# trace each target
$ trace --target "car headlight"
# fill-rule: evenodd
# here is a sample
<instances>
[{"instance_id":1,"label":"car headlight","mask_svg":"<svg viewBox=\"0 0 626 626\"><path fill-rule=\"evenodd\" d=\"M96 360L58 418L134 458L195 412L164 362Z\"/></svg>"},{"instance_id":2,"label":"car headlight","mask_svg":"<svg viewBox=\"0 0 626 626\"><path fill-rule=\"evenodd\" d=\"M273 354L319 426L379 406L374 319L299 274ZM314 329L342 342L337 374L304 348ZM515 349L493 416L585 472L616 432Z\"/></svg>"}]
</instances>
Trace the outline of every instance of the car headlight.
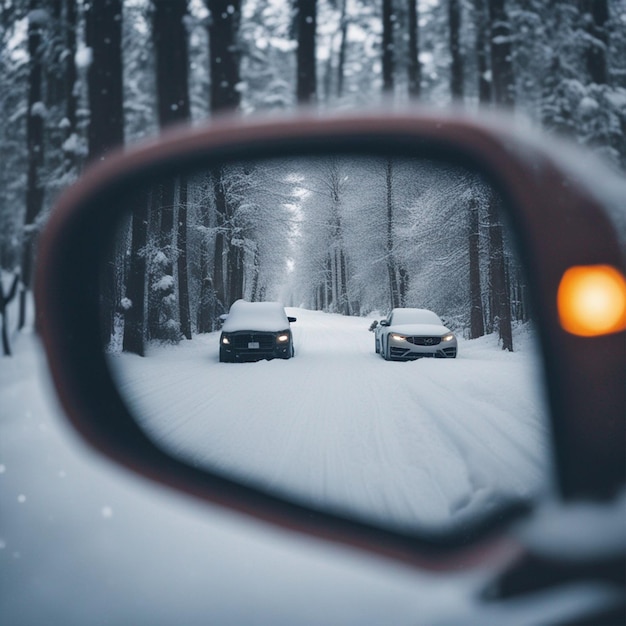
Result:
<instances>
[{"instance_id":1,"label":"car headlight","mask_svg":"<svg viewBox=\"0 0 626 626\"><path fill-rule=\"evenodd\" d=\"M392 332L391 337L392 339L397 340L404 340L407 338L404 336L399 334L393 333Z\"/></svg>"},{"instance_id":2,"label":"car headlight","mask_svg":"<svg viewBox=\"0 0 626 626\"><path fill-rule=\"evenodd\" d=\"M450 341L454 339L455 337L453 333L448 333L442 337L442 341Z\"/></svg>"},{"instance_id":3,"label":"car headlight","mask_svg":"<svg viewBox=\"0 0 626 626\"><path fill-rule=\"evenodd\" d=\"M289 341L289 337L290 337L288 333L281 333L283 334L279 334L276 338L277 342L282 343Z\"/></svg>"},{"instance_id":4,"label":"car headlight","mask_svg":"<svg viewBox=\"0 0 626 626\"><path fill-rule=\"evenodd\" d=\"M221 343L225 345L229 345L230 344L230 340L227 335L222 335L221 339Z\"/></svg>"}]
</instances>

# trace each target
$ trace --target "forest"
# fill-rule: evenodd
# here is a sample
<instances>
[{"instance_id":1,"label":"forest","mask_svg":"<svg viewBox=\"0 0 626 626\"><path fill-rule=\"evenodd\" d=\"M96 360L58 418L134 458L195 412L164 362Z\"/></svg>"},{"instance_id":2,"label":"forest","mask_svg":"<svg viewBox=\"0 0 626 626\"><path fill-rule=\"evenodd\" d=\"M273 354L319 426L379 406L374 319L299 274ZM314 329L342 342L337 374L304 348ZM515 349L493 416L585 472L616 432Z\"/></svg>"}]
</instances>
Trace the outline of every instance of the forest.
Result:
<instances>
[{"instance_id":1,"label":"forest","mask_svg":"<svg viewBox=\"0 0 626 626\"><path fill-rule=\"evenodd\" d=\"M4 310L11 297L20 299L18 327L24 327L38 237L56 197L89 163L107 158L112 148L154 135L176 122L196 123L228 110L248 114L288 111L302 104L324 111L353 110L383 102L405 106L413 101L440 108L453 103L471 110L505 108L549 133L564 135L596 152L616 169L626 169L626 2L618 0L259 0L0 0L0 59L3 82L0 98L0 262L2 273L3 351L10 353ZM511 325L528 317L524 283L498 215L499 198L472 172L452 172L429 163L364 161L357 166L340 159L287 165L279 162L242 163L169 181L142 192L128 224L122 224L110 271L103 271L103 342L120 339L123 349L142 354L147 340L176 342L215 329L218 317L239 297L254 299L280 298L313 309L358 316L403 305L432 307L468 338L497 331L503 348L512 350ZM407 236L423 228L432 233L424 246L407 246Z\"/></svg>"},{"instance_id":2,"label":"forest","mask_svg":"<svg viewBox=\"0 0 626 626\"><path fill-rule=\"evenodd\" d=\"M102 341L113 348L142 354L149 340L172 342L218 328L220 317L239 297L251 301L279 300L287 305L340 314L360 316L401 306L418 306L444 312L448 324L474 338L495 330L512 350L512 323L529 319L526 289L519 263L499 218L500 196L475 171L432 160L334 155L326 157L304 157L227 163L222 167L159 180L120 199L125 211L114 245L102 266Z\"/></svg>"}]
</instances>

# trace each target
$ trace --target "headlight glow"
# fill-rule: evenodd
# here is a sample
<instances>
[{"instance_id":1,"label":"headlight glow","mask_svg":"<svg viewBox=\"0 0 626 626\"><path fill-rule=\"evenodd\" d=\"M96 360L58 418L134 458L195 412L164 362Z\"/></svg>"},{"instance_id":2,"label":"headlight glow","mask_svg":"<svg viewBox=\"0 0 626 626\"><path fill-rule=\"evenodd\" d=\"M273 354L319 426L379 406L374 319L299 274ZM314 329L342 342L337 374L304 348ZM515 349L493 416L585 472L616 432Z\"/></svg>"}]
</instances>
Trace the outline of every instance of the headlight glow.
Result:
<instances>
[{"instance_id":1,"label":"headlight glow","mask_svg":"<svg viewBox=\"0 0 626 626\"><path fill-rule=\"evenodd\" d=\"M454 339L454 334L452 333L448 333L442 337L442 341L450 341Z\"/></svg>"},{"instance_id":2,"label":"headlight glow","mask_svg":"<svg viewBox=\"0 0 626 626\"><path fill-rule=\"evenodd\" d=\"M285 333L277 336L277 338L276 338L279 343L283 343L288 341L289 339L289 334Z\"/></svg>"},{"instance_id":3,"label":"headlight glow","mask_svg":"<svg viewBox=\"0 0 626 626\"><path fill-rule=\"evenodd\" d=\"M406 338L405 336L394 333L392 333L391 336L392 339L397 340L405 340Z\"/></svg>"},{"instance_id":4,"label":"headlight glow","mask_svg":"<svg viewBox=\"0 0 626 626\"><path fill-rule=\"evenodd\" d=\"M226 336L222 336L222 340L221 338L222 343L226 345L230 344L230 341L228 337Z\"/></svg>"}]
</instances>

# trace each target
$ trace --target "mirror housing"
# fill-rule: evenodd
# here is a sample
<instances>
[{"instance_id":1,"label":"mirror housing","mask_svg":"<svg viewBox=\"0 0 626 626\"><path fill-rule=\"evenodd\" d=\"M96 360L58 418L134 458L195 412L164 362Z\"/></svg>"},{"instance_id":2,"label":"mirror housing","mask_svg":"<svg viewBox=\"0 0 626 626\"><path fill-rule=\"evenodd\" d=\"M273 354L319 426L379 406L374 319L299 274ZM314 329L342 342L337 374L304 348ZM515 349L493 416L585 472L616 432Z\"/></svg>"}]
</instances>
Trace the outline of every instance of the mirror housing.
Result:
<instances>
[{"instance_id":1,"label":"mirror housing","mask_svg":"<svg viewBox=\"0 0 626 626\"><path fill-rule=\"evenodd\" d=\"M557 150L529 136L515 133L512 120L489 122L439 114L423 113L322 118L304 115L281 121L220 120L208 127L174 131L143 146L110 157L93 168L61 197L41 241L36 286L38 321L55 384L70 419L83 438L110 459L163 484L273 524L366 549L427 568L454 567L488 551L502 555L510 552L508 542L477 543L520 511L512 511L448 538L396 532L297 504L175 460L154 446L132 419L115 386L103 357L98 326L98 300L92 280L121 209L115 206L116 195L150 178L202 163L218 163L223 159L286 156L292 154L342 152L413 155L425 153L478 167L497 186L510 205L509 218L519 242L532 292L544 359L551 417L557 487L562 497L610 497L625 483L626 371L626 338L624 329L591 338L571 334L561 326L556 297L562 277L570 267L605 265L624 275L624 259L618 236L602 202L572 165L561 160Z\"/></svg>"}]
</instances>

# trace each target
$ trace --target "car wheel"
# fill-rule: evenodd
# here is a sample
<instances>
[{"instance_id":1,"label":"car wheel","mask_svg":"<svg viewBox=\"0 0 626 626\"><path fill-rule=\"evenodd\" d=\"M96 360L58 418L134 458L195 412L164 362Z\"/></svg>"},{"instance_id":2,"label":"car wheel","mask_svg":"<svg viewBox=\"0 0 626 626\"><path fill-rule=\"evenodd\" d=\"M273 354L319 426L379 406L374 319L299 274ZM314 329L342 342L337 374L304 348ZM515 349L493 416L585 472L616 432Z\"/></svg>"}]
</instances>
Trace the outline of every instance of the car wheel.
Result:
<instances>
[{"instance_id":1,"label":"car wheel","mask_svg":"<svg viewBox=\"0 0 626 626\"><path fill-rule=\"evenodd\" d=\"M378 339L375 339L375 350L376 354L379 354L380 352L380 343Z\"/></svg>"}]
</instances>

